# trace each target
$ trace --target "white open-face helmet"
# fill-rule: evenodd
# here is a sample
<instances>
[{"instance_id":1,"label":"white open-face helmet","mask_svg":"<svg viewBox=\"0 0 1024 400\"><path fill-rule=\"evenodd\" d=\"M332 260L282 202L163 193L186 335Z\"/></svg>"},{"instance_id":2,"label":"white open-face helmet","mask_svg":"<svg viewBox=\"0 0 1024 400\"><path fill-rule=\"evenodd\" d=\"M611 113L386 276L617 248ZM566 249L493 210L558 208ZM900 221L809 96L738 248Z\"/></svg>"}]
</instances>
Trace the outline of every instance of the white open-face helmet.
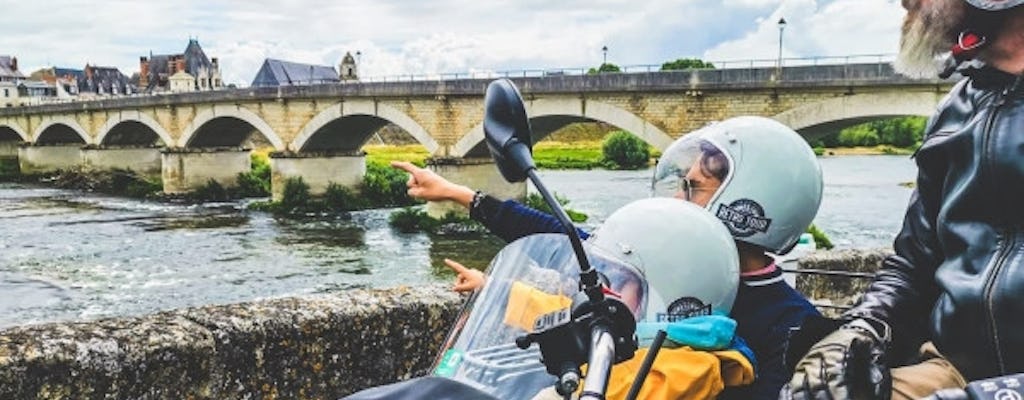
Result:
<instances>
[{"instance_id":1,"label":"white open-face helmet","mask_svg":"<svg viewBox=\"0 0 1024 400\"><path fill-rule=\"evenodd\" d=\"M822 173L813 150L799 134L777 121L763 117L743 116L712 124L683 136L665 150L656 167L652 188L655 196L688 197L679 195L685 191L693 197L691 181L685 178L692 168L700 168L701 173L721 181L721 185L711 195L706 205L707 210L724 223L735 240L758 246L780 255L789 251L814 219L822 198Z\"/></svg>"},{"instance_id":2,"label":"white open-face helmet","mask_svg":"<svg viewBox=\"0 0 1024 400\"><path fill-rule=\"evenodd\" d=\"M610 259L618 259L638 270L639 274L628 267L620 267L621 272L609 266L620 264L593 265L607 279L611 288L619 292L627 303L639 301L637 320L647 322L669 322L695 315L718 314L727 315L730 311L736 294L739 276L739 261L734 241L722 223L704 209L686 201L670 198L650 198L633 202L615 211L586 242ZM638 274L642 281L630 284Z\"/></svg>"}]
</instances>

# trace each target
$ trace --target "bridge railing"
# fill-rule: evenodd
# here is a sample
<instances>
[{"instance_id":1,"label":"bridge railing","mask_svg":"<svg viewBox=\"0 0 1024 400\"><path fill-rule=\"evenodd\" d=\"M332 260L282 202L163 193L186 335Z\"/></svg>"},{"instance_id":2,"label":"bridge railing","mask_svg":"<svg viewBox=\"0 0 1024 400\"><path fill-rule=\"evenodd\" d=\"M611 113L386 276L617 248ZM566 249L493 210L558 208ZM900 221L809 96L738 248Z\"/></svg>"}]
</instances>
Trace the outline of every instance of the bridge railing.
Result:
<instances>
[{"instance_id":1,"label":"bridge railing","mask_svg":"<svg viewBox=\"0 0 1024 400\"><path fill-rule=\"evenodd\" d=\"M881 66L892 62L895 58L895 54L863 54L865 55L798 57L776 59L720 60L704 61L713 65L713 70L762 70L774 68L784 68L815 66L836 66L860 64L877 64ZM486 70L446 73L405 74L362 77L359 82L393 82L438 81L469 79L532 78L587 75L591 67L568 67L560 68L506 70L500 71ZM660 72L662 64L643 64L619 66L620 72L602 72L602 74L629 73L643 73Z\"/></svg>"}]
</instances>

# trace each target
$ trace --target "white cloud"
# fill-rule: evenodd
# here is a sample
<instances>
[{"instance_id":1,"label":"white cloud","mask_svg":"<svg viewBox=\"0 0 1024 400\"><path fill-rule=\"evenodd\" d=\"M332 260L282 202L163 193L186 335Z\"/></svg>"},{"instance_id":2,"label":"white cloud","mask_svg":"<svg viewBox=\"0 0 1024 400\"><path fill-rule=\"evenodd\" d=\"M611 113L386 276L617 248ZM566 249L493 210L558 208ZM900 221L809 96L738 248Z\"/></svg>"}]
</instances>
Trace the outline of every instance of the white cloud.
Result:
<instances>
[{"instance_id":1,"label":"white cloud","mask_svg":"<svg viewBox=\"0 0 1024 400\"><path fill-rule=\"evenodd\" d=\"M704 58L715 60L776 59L779 49L779 19L784 17L787 23L783 31L783 57L837 56L872 54L894 54L898 46L899 27L904 13L897 0L836 0L828 3L817 0L785 0L769 15L759 19L754 27L742 37L721 43L705 51Z\"/></svg>"},{"instance_id":2,"label":"white cloud","mask_svg":"<svg viewBox=\"0 0 1024 400\"><path fill-rule=\"evenodd\" d=\"M225 81L247 85L266 57L336 66L346 51L361 51L362 75L427 74L462 71L595 66L601 62L601 46L609 46L608 60L619 65L658 63L676 58L702 56L711 59L774 58L778 41L777 17L784 14L790 25L786 28L786 54L799 56L894 51L901 12L895 0L656 0L641 2L625 0L537 0L482 2L465 0L289 1L183 0L164 2L62 0L21 2L0 15L0 54L16 54L27 71L47 64L80 68L87 62L120 67L128 75L138 70L138 56L181 52L190 37L198 37L208 55L220 58Z\"/></svg>"}]
</instances>

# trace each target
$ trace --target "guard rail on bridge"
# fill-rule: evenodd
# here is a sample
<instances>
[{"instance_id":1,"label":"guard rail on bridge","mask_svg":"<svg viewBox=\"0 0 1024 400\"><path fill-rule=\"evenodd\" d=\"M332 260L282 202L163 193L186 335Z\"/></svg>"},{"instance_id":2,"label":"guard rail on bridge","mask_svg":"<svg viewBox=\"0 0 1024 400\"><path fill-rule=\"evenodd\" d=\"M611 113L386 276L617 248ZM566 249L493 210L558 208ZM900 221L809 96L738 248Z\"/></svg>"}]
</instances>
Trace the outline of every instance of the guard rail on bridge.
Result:
<instances>
[{"instance_id":1,"label":"guard rail on bridge","mask_svg":"<svg viewBox=\"0 0 1024 400\"><path fill-rule=\"evenodd\" d=\"M836 65L875 64L881 66L892 63L895 59L895 54L869 54L863 55L802 57L774 59L726 60L704 62L714 67L702 69L728 70L748 70L815 66ZM585 67L570 67L566 68L526 69L497 71L487 70L448 73L402 74L362 77L360 82L401 82L424 81L439 81L469 79L527 78L586 75L593 68ZM661 72L661 64L622 65L619 72L601 72L601 74L617 74Z\"/></svg>"}]
</instances>

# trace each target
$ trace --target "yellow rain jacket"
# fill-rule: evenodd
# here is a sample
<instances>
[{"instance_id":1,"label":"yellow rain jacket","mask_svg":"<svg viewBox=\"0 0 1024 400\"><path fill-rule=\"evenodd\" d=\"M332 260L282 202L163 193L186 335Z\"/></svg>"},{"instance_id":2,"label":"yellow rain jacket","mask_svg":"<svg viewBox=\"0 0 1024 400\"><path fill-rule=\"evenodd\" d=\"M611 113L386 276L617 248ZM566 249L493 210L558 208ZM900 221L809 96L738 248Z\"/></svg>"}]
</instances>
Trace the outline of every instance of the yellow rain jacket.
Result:
<instances>
[{"instance_id":1,"label":"yellow rain jacket","mask_svg":"<svg viewBox=\"0 0 1024 400\"><path fill-rule=\"evenodd\" d=\"M661 348L637 398L654 400L669 399L713 399L727 386L740 386L752 383L755 377L753 364L737 350L701 351L684 346L676 348ZM566 296L549 294L520 282L513 282L504 319L505 324L519 327L531 332L537 317L569 307L572 301ZM606 398L612 400L625 398L648 351L645 347L638 350L633 358L613 366L608 382Z\"/></svg>"}]
</instances>

